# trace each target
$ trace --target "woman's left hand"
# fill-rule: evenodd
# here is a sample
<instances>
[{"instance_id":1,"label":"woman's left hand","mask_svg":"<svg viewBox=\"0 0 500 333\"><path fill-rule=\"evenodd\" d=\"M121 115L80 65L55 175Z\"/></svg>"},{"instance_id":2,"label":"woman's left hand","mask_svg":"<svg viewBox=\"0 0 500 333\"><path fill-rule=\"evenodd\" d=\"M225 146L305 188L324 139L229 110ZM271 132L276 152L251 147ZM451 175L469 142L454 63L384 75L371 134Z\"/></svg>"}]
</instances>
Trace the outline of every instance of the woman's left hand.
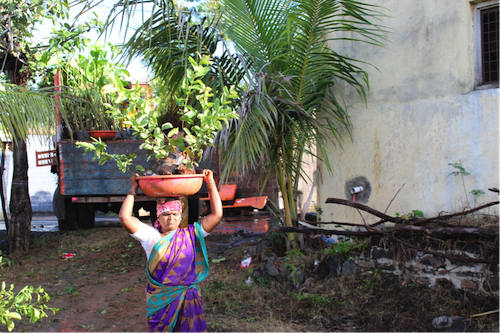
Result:
<instances>
[{"instance_id":1,"label":"woman's left hand","mask_svg":"<svg viewBox=\"0 0 500 333\"><path fill-rule=\"evenodd\" d=\"M212 171L208 169L205 169L203 170L204 180L207 184L208 185L210 181L213 181L213 173Z\"/></svg>"}]
</instances>

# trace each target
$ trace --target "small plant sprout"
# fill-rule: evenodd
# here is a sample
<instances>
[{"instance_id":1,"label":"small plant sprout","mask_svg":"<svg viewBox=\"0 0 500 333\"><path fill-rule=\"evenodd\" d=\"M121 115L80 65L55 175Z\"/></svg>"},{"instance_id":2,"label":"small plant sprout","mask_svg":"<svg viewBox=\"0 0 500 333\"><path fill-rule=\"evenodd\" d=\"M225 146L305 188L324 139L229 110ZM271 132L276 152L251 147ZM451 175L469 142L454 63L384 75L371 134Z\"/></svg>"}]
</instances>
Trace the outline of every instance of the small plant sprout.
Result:
<instances>
[{"instance_id":1,"label":"small plant sprout","mask_svg":"<svg viewBox=\"0 0 500 333\"><path fill-rule=\"evenodd\" d=\"M483 190L479 189L475 189L470 192L470 193L474 195L474 204L476 207L477 201L477 200L480 196L485 194L485 192Z\"/></svg>"},{"instance_id":2,"label":"small plant sprout","mask_svg":"<svg viewBox=\"0 0 500 333\"><path fill-rule=\"evenodd\" d=\"M449 165L456 169L456 171L451 172L450 175L456 176L460 176L462 180L462 183L468 207L471 208L471 207L470 203L468 199L468 195L465 184L464 178L465 176L469 176L470 174L462 165L460 159L459 162L454 163L450 163L447 165ZM483 194L485 194L483 190L477 189L468 192L474 195L474 204L476 204L476 199L480 197Z\"/></svg>"},{"instance_id":3,"label":"small plant sprout","mask_svg":"<svg viewBox=\"0 0 500 333\"><path fill-rule=\"evenodd\" d=\"M316 208L317 218L317 222L321 222L321 219L323 212L322 208L319 206L317 207Z\"/></svg>"},{"instance_id":4,"label":"small plant sprout","mask_svg":"<svg viewBox=\"0 0 500 333\"><path fill-rule=\"evenodd\" d=\"M405 220L414 220L426 218L424 217L424 213L420 210L416 209L418 210L411 210L413 211L407 214L402 214L398 212L395 213L395 216Z\"/></svg>"}]
</instances>

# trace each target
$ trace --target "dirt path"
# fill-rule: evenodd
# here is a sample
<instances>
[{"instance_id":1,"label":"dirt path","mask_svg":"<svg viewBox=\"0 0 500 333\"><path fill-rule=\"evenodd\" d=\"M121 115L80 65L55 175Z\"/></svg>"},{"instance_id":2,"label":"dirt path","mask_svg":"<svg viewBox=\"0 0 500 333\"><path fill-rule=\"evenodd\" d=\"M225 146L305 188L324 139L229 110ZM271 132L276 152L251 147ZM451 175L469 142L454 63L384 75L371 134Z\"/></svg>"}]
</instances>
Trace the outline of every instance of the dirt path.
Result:
<instances>
[{"instance_id":1,"label":"dirt path","mask_svg":"<svg viewBox=\"0 0 500 333\"><path fill-rule=\"evenodd\" d=\"M284 281L262 279L249 286L245 283L252 270L259 269L261 256L255 256L252 266L246 270L240 269L239 264L249 245L258 241L263 236L249 235L221 234L214 233L206 238L210 260L219 258L221 262L210 262L210 276L200 284L209 331L432 331L431 320L441 315L452 316L459 310L462 316L498 309L498 297L466 294L445 286L433 290L420 286L402 286L397 278L392 279L370 278L365 277L353 279L336 278L328 275L315 275L309 288L292 291L286 290ZM16 323L15 331L63 331L141 332L146 330L145 292L146 282L146 257L140 245L119 227L33 235L29 255L7 257L13 263L1 271L2 278L8 285L13 283L17 290L26 285L43 286L51 298L49 307L60 308L57 312L35 323L29 323L27 319ZM478 331L498 331L498 315L478 317L473 328ZM61 259L61 253L75 253L75 258Z\"/></svg>"}]
</instances>

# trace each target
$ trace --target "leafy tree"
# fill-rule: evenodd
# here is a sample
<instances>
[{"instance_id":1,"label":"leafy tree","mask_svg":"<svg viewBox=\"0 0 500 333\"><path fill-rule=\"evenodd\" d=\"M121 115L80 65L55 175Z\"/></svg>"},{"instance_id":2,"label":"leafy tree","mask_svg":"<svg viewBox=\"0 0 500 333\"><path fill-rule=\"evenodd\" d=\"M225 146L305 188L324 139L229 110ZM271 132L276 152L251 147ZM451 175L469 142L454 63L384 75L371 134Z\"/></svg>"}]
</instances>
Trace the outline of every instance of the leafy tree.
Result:
<instances>
[{"instance_id":1,"label":"leafy tree","mask_svg":"<svg viewBox=\"0 0 500 333\"><path fill-rule=\"evenodd\" d=\"M32 212L29 195L27 174L28 164L26 146L26 139L31 129L41 127L48 128L55 124L54 100L43 93L30 91L28 84L33 71L37 69L37 62L41 56L36 54L41 51L41 46L31 41L36 25L46 20L52 20L55 24L59 20L67 19L70 7L70 0L0 0L0 7L0 55L1 72L5 73L7 82L19 86L14 89L8 85L3 85L0 94L0 106L2 131L12 139L14 166L10 206L11 220L5 224L8 228L9 251L28 251ZM51 47L70 47L85 28L81 26L65 24L51 41ZM92 3L88 2L83 7L81 14L92 7ZM84 0L71 3L77 5Z\"/></svg>"}]
</instances>

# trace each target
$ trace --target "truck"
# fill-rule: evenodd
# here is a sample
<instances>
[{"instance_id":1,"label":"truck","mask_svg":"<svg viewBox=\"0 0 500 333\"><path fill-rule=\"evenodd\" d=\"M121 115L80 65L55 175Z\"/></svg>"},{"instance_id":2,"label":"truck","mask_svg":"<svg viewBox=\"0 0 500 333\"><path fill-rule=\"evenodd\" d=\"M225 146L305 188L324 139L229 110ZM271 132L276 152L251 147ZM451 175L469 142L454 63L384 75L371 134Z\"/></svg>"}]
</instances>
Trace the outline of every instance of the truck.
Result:
<instances>
[{"instance_id":1,"label":"truck","mask_svg":"<svg viewBox=\"0 0 500 333\"><path fill-rule=\"evenodd\" d=\"M97 161L93 159L93 153L84 154L84 149L78 148L74 140L62 140L55 143L55 150L42 152L37 152L37 166L51 165L51 171L57 174L58 186L54 193L53 200L53 207L58 220L60 230L71 230L79 228L89 229L95 227L95 212L100 211L104 213L111 212L118 213L125 197L130 188L130 179L131 173L124 173L118 169L117 165L111 161L102 165ZM147 161L147 155L139 147L141 142L137 140L106 141L110 153L128 154L137 153L136 163L140 164L147 168L152 168L154 161ZM134 212L137 217L141 208L145 211L155 216L156 199L145 196L140 191L137 196L134 208Z\"/></svg>"}]
</instances>

